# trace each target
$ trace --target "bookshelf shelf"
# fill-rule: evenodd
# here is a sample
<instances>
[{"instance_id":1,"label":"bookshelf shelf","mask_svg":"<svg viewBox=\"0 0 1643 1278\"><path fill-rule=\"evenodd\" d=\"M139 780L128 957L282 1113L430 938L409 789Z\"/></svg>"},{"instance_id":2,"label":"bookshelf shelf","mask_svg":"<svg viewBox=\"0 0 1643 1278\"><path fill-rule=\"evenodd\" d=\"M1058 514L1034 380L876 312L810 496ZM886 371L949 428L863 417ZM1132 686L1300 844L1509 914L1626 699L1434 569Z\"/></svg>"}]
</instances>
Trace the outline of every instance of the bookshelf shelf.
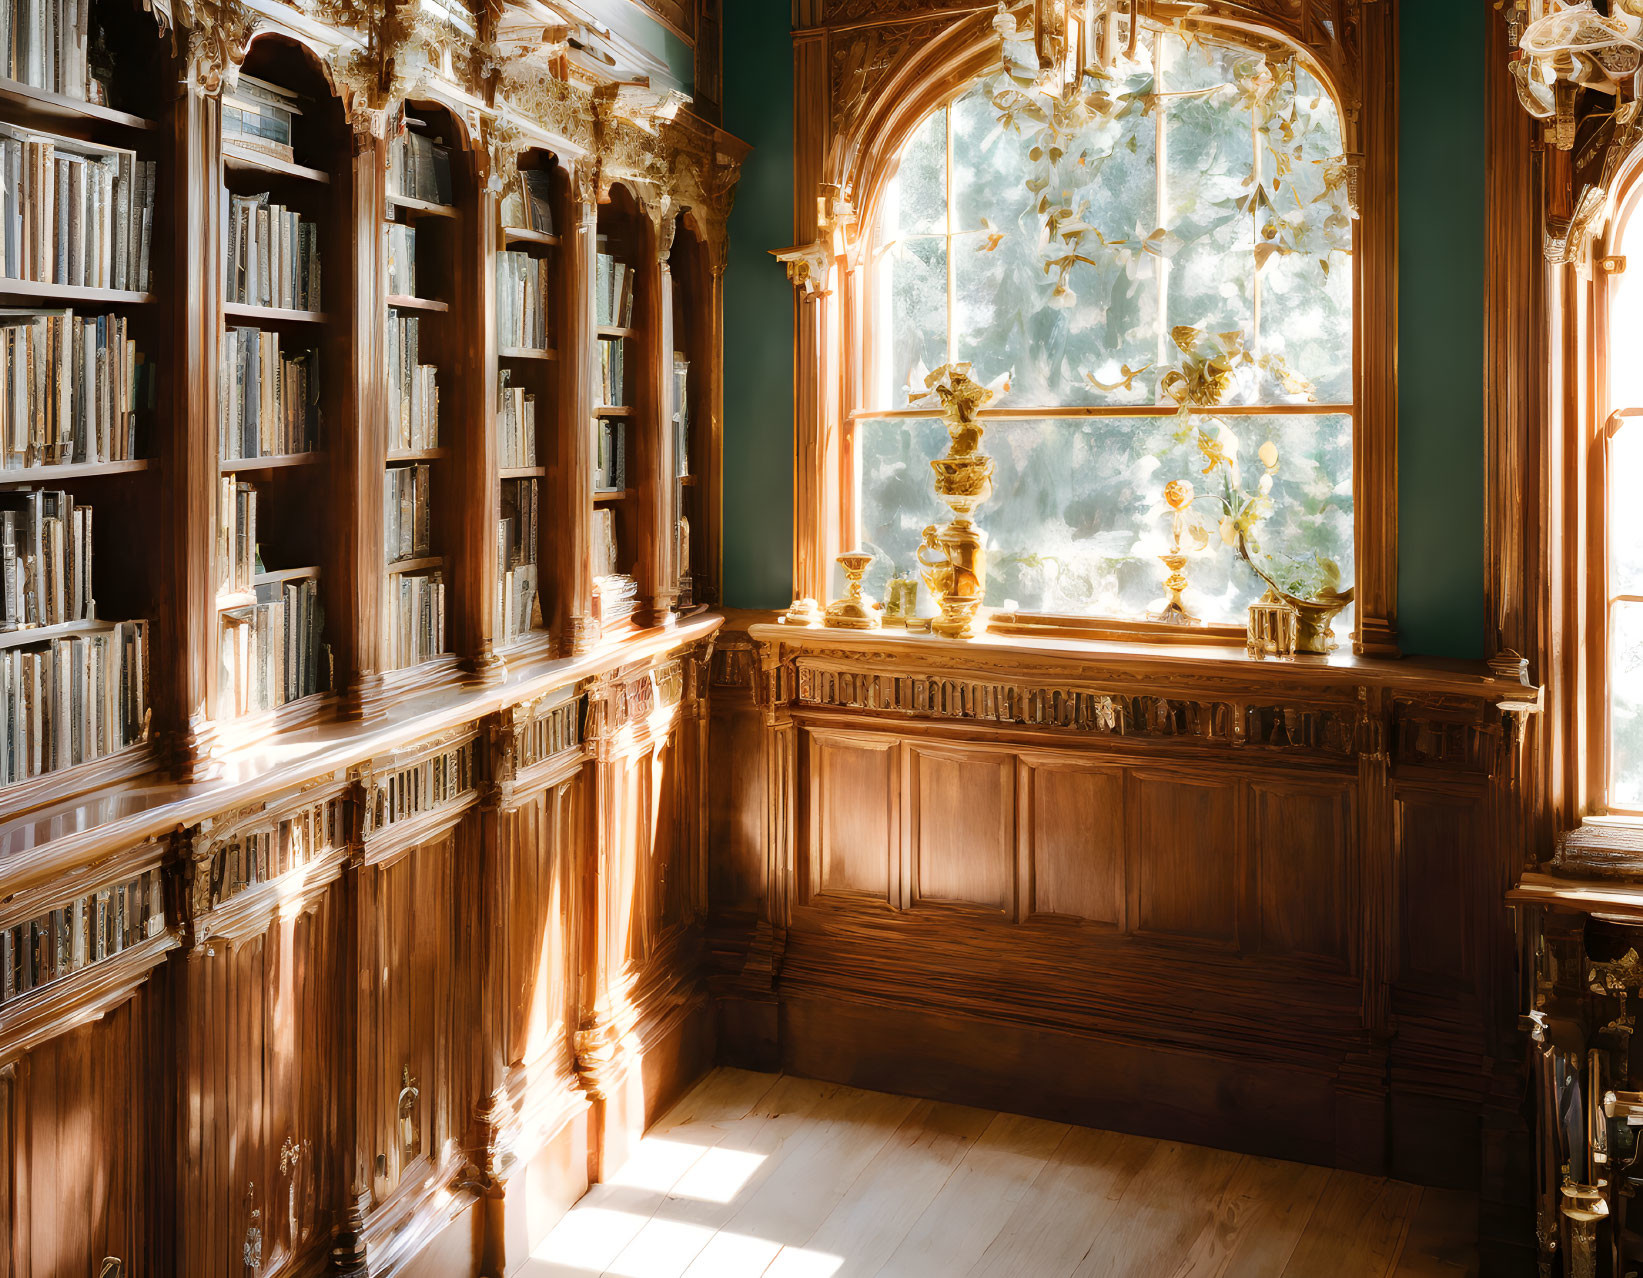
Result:
<instances>
[{"instance_id":1,"label":"bookshelf shelf","mask_svg":"<svg viewBox=\"0 0 1643 1278\"><path fill-rule=\"evenodd\" d=\"M147 458L122 461L87 463L70 463L0 470L0 488L37 487L83 478L119 475L146 471L152 464Z\"/></svg>"},{"instance_id":2,"label":"bookshelf shelf","mask_svg":"<svg viewBox=\"0 0 1643 1278\"><path fill-rule=\"evenodd\" d=\"M450 305L444 301L403 295L388 295L386 305L398 309L412 309L435 313L449 313Z\"/></svg>"},{"instance_id":3,"label":"bookshelf shelf","mask_svg":"<svg viewBox=\"0 0 1643 1278\"><path fill-rule=\"evenodd\" d=\"M689 487L697 486L699 482L699 477L694 474L689 474L678 477L678 481L682 486Z\"/></svg>"},{"instance_id":4,"label":"bookshelf shelf","mask_svg":"<svg viewBox=\"0 0 1643 1278\"><path fill-rule=\"evenodd\" d=\"M257 600L255 591L240 591L219 593L215 598L215 605L218 612L223 612L255 606Z\"/></svg>"},{"instance_id":5,"label":"bookshelf shelf","mask_svg":"<svg viewBox=\"0 0 1643 1278\"><path fill-rule=\"evenodd\" d=\"M625 418L632 416L633 410L631 406L613 406L607 405L594 408L595 414L600 417L618 417Z\"/></svg>"},{"instance_id":6,"label":"bookshelf shelf","mask_svg":"<svg viewBox=\"0 0 1643 1278\"><path fill-rule=\"evenodd\" d=\"M637 330L631 327L609 326L601 326L597 330L597 336L601 338L628 338L636 335Z\"/></svg>"},{"instance_id":7,"label":"bookshelf shelf","mask_svg":"<svg viewBox=\"0 0 1643 1278\"><path fill-rule=\"evenodd\" d=\"M224 168L234 171L248 172L329 186L333 178L328 172L225 142L222 149Z\"/></svg>"},{"instance_id":8,"label":"bookshelf shelf","mask_svg":"<svg viewBox=\"0 0 1643 1278\"><path fill-rule=\"evenodd\" d=\"M449 456L449 449L442 447L401 450L390 450L386 455L386 463L392 464L442 460Z\"/></svg>"},{"instance_id":9,"label":"bookshelf shelf","mask_svg":"<svg viewBox=\"0 0 1643 1278\"><path fill-rule=\"evenodd\" d=\"M455 205L442 204L390 192L388 198L389 210L403 213L409 221L421 218L434 218L454 221L459 219L460 213Z\"/></svg>"},{"instance_id":10,"label":"bookshelf shelf","mask_svg":"<svg viewBox=\"0 0 1643 1278\"><path fill-rule=\"evenodd\" d=\"M561 243L560 237L554 233L537 231L521 227L505 227L501 229L505 245L522 244L526 245L557 246Z\"/></svg>"},{"instance_id":11,"label":"bookshelf shelf","mask_svg":"<svg viewBox=\"0 0 1643 1278\"><path fill-rule=\"evenodd\" d=\"M608 503L624 501L632 495L632 490L623 489L619 490L594 490L593 499L595 503Z\"/></svg>"},{"instance_id":12,"label":"bookshelf shelf","mask_svg":"<svg viewBox=\"0 0 1643 1278\"><path fill-rule=\"evenodd\" d=\"M559 359L559 353L555 348L543 349L515 348L502 348L499 352L500 358L523 360L550 361Z\"/></svg>"},{"instance_id":13,"label":"bookshelf shelf","mask_svg":"<svg viewBox=\"0 0 1643 1278\"><path fill-rule=\"evenodd\" d=\"M11 305L30 302L52 302L64 305L111 306L146 305L156 300L154 294L148 292L59 284L0 277L0 303Z\"/></svg>"},{"instance_id":14,"label":"bookshelf shelf","mask_svg":"<svg viewBox=\"0 0 1643 1278\"><path fill-rule=\"evenodd\" d=\"M16 630L0 632L0 650L13 648L64 637L111 633L118 624L113 621L94 619L67 622L44 626L24 627Z\"/></svg>"},{"instance_id":15,"label":"bookshelf shelf","mask_svg":"<svg viewBox=\"0 0 1643 1278\"><path fill-rule=\"evenodd\" d=\"M244 321L251 324L281 324L324 325L329 321L325 313L290 308L262 306L238 303L223 303L223 311L226 321Z\"/></svg>"},{"instance_id":16,"label":"bookshelf shelf","mask_svg":"<svg viewBox=\"0 0 1643 1278\"><path fill-rule=\"evenodd\" d=\"M42 89L10 79L0 78L0 108L7 108L9 112L34 117L42 123L81 123L116 126L122 129L140 133L155 132L160 128L157 123L144 117Z\"/></svg>"},{"instance_id":17,"label":"bookshelf shelf","mask_svg":"<svg viewBox=\"0 0 1643 1278\"><path fill-rule=\"evenodd\" d=\"M545 466L520 466L518 467L503 467L499 469L498 476L500 480L510 480L544 478L548 472Z\"/></svg>"},{"instance_id":18,"label":"bookshelf shelf","mask_svg":"<svg viewBox=\"0 0 1643 1278\"><path fill-rule=\"evenodd\" d=\"M316 464L323 461L325 454L315 451L311 451L221 461L219 472L224 475L237 474L251 474Z\"/></svg>"},{"instance_id":19,"label":"bookshelf shelf","mask_svg":"<svg viewBox=\"0 0 1643 1278\"><path fill-rule=\"evenodd\" d=\"M272 570L256 574L252 579L253 585L258 586L317 578L322 575L322 568L318 565Z\"/></svg>"},{"instance_id":20,"label":"bookshelf shelf","mask_svg":"<svg viewBox=\"0 0 1643 1278\"><path fill-rule=\"evenodd\" d=\"M443 568L445 564L444 556L424 556L394 561L387 565L387 573L392 576L429 571Z\"/></svg>"}]
</instances>

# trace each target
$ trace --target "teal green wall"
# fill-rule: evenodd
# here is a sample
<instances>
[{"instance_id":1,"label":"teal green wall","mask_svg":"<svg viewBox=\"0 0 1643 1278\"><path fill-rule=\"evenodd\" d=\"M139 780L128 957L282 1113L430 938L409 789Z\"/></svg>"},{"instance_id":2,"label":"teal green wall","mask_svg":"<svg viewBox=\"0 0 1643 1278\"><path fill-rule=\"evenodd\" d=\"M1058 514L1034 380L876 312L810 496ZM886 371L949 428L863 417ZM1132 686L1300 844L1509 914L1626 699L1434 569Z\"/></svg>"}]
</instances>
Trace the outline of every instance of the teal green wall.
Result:
<instances>
[{"instance_id":1,"label":"teal green wall","mask_svg":"<svg viewBox=\"0 0 1643 1278\"><path fill-rule=\"evenodd\" d=\"M1484 168L1482 51L1487 7L1470 0L1407 0L1401 5L1402 117L1400 180L1400 523L1399 622L1402 647L1410 653L1477 658L1483 651L1483 312ZM725 19L725 126L757 148L745 166L730 227L731 247L726 279L726 370L724 526L726 603L737 607L784 608L791 600L792 494L792 295L782 268L767 252L792 242L792 61L787 0L727 0Z\"/></svg>"},{"instance_id":2,"label":"teal green wall","mask_svg":"<svg viewBox=\"0 0 1643 1278\"><path fill-rule=\"evenodd\" d=\"M792 57L788 0L727 0L724 16L724 125L755 148L743 167L729 226L729 251L725 281L724 556L725 602L734 607L785 608L792 600L793 294L782 265L768 254L793 242L793 172Z\"/></svg>"},{"instance_id":3,"label":"teal green wall","mask_svg":"<svg viewBox=\"0 0 1643 1278\"><path fill-rule=\"evenodd\" d=\"M1489 7L1469 0L1414 0L1401 5L1399 468L1400 563L1398 581L1400 644L1406 652L1481 658L1485 639L1484 570L1483 299L1485 210L1483 52Z\"/></svg>"}]
</instances>

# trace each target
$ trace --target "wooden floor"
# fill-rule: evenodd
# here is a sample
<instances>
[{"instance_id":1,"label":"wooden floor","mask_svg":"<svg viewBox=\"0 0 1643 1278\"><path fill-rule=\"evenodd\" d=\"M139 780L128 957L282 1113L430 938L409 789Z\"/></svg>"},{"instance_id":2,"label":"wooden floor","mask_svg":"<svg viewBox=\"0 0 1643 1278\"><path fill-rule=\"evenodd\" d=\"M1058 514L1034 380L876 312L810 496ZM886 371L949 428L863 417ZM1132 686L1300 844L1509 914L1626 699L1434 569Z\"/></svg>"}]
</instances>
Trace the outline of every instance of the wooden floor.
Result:
<instances>
[{"instance_id":1,"label":"wooden floor","mask_svg":"<svg viewBox=\"0 0 1643 1278\"><path fill-rule=\"evenodd\" d=\"M959 1274L1043 1278L1458 1278L1477 1274L1474 1199L1365 1176L786 1077L723 1069L712 1073L648 1133L638 1153L611 1182L595 1186L554 1229L522 1272L530 1278L756 1278L958 1278Z\"/></svg>"}]
</instances>

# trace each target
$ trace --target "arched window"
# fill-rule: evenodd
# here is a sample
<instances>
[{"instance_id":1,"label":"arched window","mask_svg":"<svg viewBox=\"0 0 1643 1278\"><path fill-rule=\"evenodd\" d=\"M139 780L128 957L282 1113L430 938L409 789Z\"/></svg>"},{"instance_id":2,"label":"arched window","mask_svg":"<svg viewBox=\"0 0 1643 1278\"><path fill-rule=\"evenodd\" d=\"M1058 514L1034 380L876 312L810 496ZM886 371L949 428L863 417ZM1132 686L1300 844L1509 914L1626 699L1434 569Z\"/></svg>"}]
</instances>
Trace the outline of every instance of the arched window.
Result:
<instances>
[{"instance_id":1,"label":"arched window","mask_svg":"<svg viewBox=\"0 0 1643 1278\"><path fill-rule=\"evenodd\" d=\"M976 514L989 542L987 605L1004 613L1144 620L1165 603L1163 555L1179 526L1163 495L1171 480L1190 481L1196 497L1180 523L1190 613L1207 622L1239 625L1266 585L1235 551L1241 532L1254 560L1282 585L1304 595L1353 583L1354 282L1352 193L1337 104L1303 59L1277 46L1144 24L1133 47L1064 98L1038 91L1027 47L1005 40L1005 63L925 118L906 144L893 174L870 198L861 401L851 414L857 539L879 556L870 585L896 574L914 576L921 529L950 517L932 493L929 461L947 446L940 421L907 401L930 368L968 360L979 382L1009 374L1009 386L988 409L985 451L995 459L995 494Z\"/></svg>"}]
</instances>

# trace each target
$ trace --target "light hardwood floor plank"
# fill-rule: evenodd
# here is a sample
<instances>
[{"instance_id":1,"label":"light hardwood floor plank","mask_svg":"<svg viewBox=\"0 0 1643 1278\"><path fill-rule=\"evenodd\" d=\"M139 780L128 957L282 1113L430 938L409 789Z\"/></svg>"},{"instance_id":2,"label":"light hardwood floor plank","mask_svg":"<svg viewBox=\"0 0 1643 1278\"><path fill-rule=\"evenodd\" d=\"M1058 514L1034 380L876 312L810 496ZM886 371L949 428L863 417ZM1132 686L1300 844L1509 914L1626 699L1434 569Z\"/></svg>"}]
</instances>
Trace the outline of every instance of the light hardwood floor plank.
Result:
<instances>
[{"instance_id":1,"label":"light hardwood floor plank","mask_svg":"<svg viewBox=\"0 0 1643 1278\"><path fill-rule=\"evenodd\" d=\"M1467 1241L1477 1236L1477 1198L1463 1193L1426 1188L1421 1191L1394 1273L1395 1278L1477 1278L1479 1267L1476 1249Z\"/></svg>"},{"instance_id":2,"label":"light hardwood floor plank","mask_svg":"<svg viewBox=\"0 0 1643 1278\"><path fill-rule=\"evenodd\" d=\"M1151 1147L1150 1156L1124 1189L1075 1272L1076 1278L1161 1278L1182 1266L1202 1236L1213 1233L1220 1201L1244 1156L1222 1151L1178 1144L1145 1142Z\"/></svg>"},{"instance_id":3,"label":"light hardwood floor plank","mask_svg":"<svg viewBox=\"0 0 1643 1278\"><path fill-rule=\"evenodd\" d=\"M1240 1164L1215 1207L1213 1227L1205 1232L1170 1278L1271 1278L1281 1272L1296 1248L1330 1174L1328 1169L1248 1156Z\"/></svg>"},{"instance_id":4,"label":"light hardwood floor plank","mask_svg":"<svg viewBox=\"0 0 1643 1278\"><path fill-rule=\"evenodd\" d=\"M962 1273L984 1252L1007 1221L1070 1129L1065 1125L1025 1116L997 1114L877 1274L875 1278L945 1278Z\"/></svg>"},{"instance_id":5,"label":"light hardwood floor plank","mask_svg":"<svg viewBox=\"0 0 1643 1278\"><path fill-rule=\"evenodd\" d=\"M1390 1274L1421 1191L1414 1186L1337 1170L1333 1171L1281 1278L1386 1278Z\"/></svg>"},{"instance_id":6,"label":"light hardwood floor plank","mask_svg":"<svg viewBox=\"0 0 1643 1278\"><path fill-rule=\"evenodd\" d=\"M1069 1131L993 1241L967 1273L972 1278L1061 1278L1074 1272L1108 1224L1127 1187L1156 1152L1155 1142L1129 1135L1074 1128Z\"/></svg>"},{"instance_id":7,"label":"light hardwood floor plank","mask_svg":"<svg viewBox=\"0 0 1643 1278\"><path fill-rule=\"evenodd\" d=\"M859 1278L876 1273L910 1231L995 1116L988 1111L924 1100L913 1109L818 1229L799 1247L785 1247L767 1271L764 1278L809 1278L825 1267L830 1278ZM836 1258L836 1264L818 1258Z\"/></svg>"},{"instance_id":8,"label":"light hardwood floor plank","mask_svg":"<svg viewBox=\"0 0 1643 1278\"><path fill-rule=\"evenodd\" d=\"M783 1161L743 1198L737 1211L684 1271L688 1278L760 1278L784 1246L801 1246L833 1210L857 1176L866 1168L917 1103L910 1098L843 1088L824 1100L806 1118L805 1129Z\"/></svg>"}]
</instances>

